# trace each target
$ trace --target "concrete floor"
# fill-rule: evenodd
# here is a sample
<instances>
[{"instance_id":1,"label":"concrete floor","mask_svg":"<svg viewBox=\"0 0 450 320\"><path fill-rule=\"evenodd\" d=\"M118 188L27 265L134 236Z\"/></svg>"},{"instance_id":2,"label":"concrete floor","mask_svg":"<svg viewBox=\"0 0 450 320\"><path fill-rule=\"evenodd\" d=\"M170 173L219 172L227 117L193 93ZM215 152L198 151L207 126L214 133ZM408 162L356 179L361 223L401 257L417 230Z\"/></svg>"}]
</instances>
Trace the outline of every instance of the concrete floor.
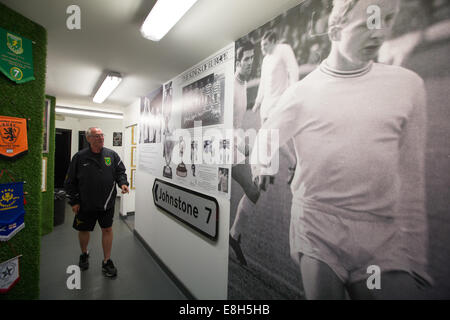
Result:
<instances>
[{"instance_id":1,"label":"concrete floor","mask_svg":"<svg viewBox=\"0 0 450 320\"><path fill-rule=\"evenodd\" d=\"M103 253L101 243L101 230L98 223L92 233L89 246L90 258L90 266L88 270L81 272L81 289L68 290L66 283L71 274L65 272L70 265L78 265L80 251L77 233L72 227L73 215L70 206L66 205L65 216L65 223L55 226L53 232L42 237L41 246L40 291L40 300L113 300L118 299L131 300L183 300L187 298L152 257L133 233L132 228L123 220L119 218L119 199L117 200L113 228L114 236L112 253L111 257L118 271L118 276L114 279L105 278L101 271L101 262L103 258Z\"/></svg>"}]
</instances>

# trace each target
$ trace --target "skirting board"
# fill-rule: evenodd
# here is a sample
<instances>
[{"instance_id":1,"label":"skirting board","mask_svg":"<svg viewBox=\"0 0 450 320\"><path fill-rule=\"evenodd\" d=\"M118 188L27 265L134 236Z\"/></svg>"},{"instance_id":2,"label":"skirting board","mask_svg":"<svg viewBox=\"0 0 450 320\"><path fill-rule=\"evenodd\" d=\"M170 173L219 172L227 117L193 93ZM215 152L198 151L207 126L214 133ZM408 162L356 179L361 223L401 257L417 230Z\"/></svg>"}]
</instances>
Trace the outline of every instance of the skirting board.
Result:
<instances>
[{"instance_id":1,"label":"skirting board","mask_svg":"<svg viewBox=\"0 0 450 320\"><path fill-rule=\"evenodd\" d=\"M184 285L171 271L159 257L151 248L142 237L136 230L132 230L137 239L142 243L144 247L161 268L175 284L186 297L190 300L197 300L193 295Z\"/></svg>"}]
</instances>

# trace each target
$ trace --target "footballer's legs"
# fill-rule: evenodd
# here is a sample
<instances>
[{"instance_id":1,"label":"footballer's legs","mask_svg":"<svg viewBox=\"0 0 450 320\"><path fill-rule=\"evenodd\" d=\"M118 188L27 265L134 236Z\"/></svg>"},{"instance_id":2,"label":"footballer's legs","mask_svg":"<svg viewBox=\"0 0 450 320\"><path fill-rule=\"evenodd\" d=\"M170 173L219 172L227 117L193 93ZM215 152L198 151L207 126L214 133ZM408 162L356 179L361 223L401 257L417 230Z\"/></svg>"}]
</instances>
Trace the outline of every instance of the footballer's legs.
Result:
<instances>
[{"instance_id":1,"label":"footballer's legs","mask_svg":"<svg viewBox=\"0 0 450 320\"><path fill-rule=\"evenodd\" d=\"M300 254L300 268L305 295L307 300L345 300L345 286L335 273L326 263L305 255Z\"/></svg>"},{"instance_id":2,"label":"footballer's legs","mask_svg":"<svg viewBox=\"0 0 450 320\"><path fill-rule=\"evenodd\" d=\"M379 300L407 300L422 299L421 294L419 288L418 288L414 279L410 274L404 271L392 271L388 272L382 272L380 276L380 288L369 288L366 279L349 285L348 290L349 294L352 299L357 299L370 300L374 299Z\"/></svg>"}]
</instances>

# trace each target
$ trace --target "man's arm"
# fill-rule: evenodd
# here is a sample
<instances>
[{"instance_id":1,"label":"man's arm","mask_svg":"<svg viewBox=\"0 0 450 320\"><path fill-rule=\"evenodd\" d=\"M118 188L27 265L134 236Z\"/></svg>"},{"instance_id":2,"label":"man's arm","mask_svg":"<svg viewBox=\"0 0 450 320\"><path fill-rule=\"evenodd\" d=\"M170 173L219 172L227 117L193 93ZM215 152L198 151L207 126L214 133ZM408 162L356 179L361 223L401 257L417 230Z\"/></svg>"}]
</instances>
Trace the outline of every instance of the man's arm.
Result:
<instances>
[{"instance_id":1,"label":"man's arm","mask_svg":"<svg viewBox=\"0 0 450 320\"><path fill-rule=\"evenodd\" d=\"M81 201L79 191L77 175L78 161L78 157L79 156L75 155L72 160L69 166L69 167L64 183L64 188L66 192L67 196L69 200L68 202L72 207L77 206L79 207Z\"/></svg>"},{"instance_id":2,"label":"man's arm","mask_svg":"<svg viewBox=\"0 0 450 320\"><path fill-rule=\"evenodd\" d=\"M285 62L288 74L289 86L293 84L298 81L299 75L299 69L295 55L290 45L286 44L284 46L283 53L282 57Z\"/></svg>"},{"instance_id":3,"label":"man's arm","mask_svg":"<svg viewBox=\"0 0 450 320\"><path fill-rule=\"evenodd\" d=\"M116 153L115 158L116 163L115 167L115 178L116 182L121 189L122 189L122 193L128 193L129 191L129 187L128 189L129 184L127 180L126 169L123 162L122 161L118 155Z\"/></svg>"},{"instance_id":4,"label":"man's arm","mask_svg":"<svg viewBox=\"0 0 450 320\"><path fill-rule=\"evenodd\" d=\"M251 154L252 174L254 179L262 176L273 175L278 172L278 150L292 138L301 130L300 115L301 110L296 98L297 85L286 90L280 99L276 106L277 112L272 114L261 127L255 140ZM270 150L270 156L265 156L268 154L267 150ZM259 179L260 182L265 179Z\"/></svg>"},{"instance_id":5,"label":"man's arm","mask_svg":"<svg viewBox=\"0 0 450 320\"><path fill-rule=\"evenodd\" d=\"M426 134L426 95L422 79L419 87L415 88L416 96L414 108L412 110L403 131L400 147L399 170L399 174L401 186L400 190L398 210L399 221L401 225L401 229L405 236L408 247L408 256L413 265L422 270L427 262L428 236L428 231L425 204L425 156Z\"/></svg>"},{"instance_id":6,"label":"man's arm","mask_svg":"<svg viewBox=\"0 0 450 320\"><path fill-rule=\"evenodd\" d=\"M255 112L257 112L261 106L262 102L264 98L264 90L265 72L265 68L264 59L262 64L261 71L261 75L259 84L258 89L257 95L256 97L254 106L252 107L252 111Z\"/></svg>"}]
</instances>

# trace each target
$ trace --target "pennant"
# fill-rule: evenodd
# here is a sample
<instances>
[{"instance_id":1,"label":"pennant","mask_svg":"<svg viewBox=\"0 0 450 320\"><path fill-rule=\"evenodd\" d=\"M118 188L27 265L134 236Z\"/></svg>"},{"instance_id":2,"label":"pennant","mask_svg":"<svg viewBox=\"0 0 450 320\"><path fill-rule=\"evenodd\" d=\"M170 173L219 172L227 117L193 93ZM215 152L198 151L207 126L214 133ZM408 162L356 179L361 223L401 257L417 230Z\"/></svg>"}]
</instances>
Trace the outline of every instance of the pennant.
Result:
<instances>
[{"instance_id":1,"label":"pennant","mask_svg":"<svg viewBox=\"0 0 450 320\"><path fill-rule=\"evenodd\" d=\"M0 241L8 241L25 226L24 221L25 210L24 207L23 182L11 182L13 183L0 184Z\"/></svg>"},{"instance_id":2,"label":"pennant","mask_svg":"<svg viewBox=\"0 0 450 320\"><path fill-rule=\"evenodd\" d=\"M13 158L22 154L28 151L27 126L26 119L20 118L10 117L4 116L0 116L0 155L9 158Z\"/></svg>"},{"instance_id":3,"label":"pennant","mask_svg":"<svg viewBox=\"0 0 450 320\"><path fill-rule=\"evenodd\" d=\"M33 80L35 80L34 73L32 47L32 41L19 35L15 34L0 27L0 71L11 80L18 84Z\"/></svg>"},{"instance_id":4,"label":"pennant","mask_svg":"<svg viewBox=\"0 0 450 320\"><path fill-rule=\"evenodd\" d=\"M16 257L4 262L0 263L0 293L5 293L9 291L20 279L19 264L19 260L20 256L16 256Z\"/></svg>"}]
</instances>

